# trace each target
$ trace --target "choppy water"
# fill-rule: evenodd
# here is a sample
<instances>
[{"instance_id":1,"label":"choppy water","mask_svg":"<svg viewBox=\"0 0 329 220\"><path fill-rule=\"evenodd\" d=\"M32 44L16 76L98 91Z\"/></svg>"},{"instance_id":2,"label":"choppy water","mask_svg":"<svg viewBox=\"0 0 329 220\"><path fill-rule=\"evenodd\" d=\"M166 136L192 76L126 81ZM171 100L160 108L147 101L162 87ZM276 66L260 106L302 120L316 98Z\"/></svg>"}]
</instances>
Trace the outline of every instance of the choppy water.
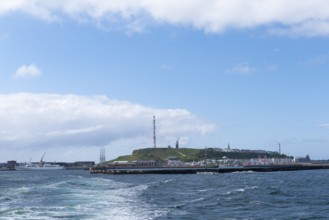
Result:
<instances>
[{"instance_id":1,"label":"choppy water","mask_svg":"<svg viewBox=\"0 0 329 220\"><path fill-rule=\"evenodd\" d=\"M329 190L328 186L329 170L262 173L236 173L213 175L92 175L87 171L71 171L65 170L48 172L40 171L30 171L0 172L0 219L130 219L233 219L329 219Z\"/></svg>"}]
</instances>

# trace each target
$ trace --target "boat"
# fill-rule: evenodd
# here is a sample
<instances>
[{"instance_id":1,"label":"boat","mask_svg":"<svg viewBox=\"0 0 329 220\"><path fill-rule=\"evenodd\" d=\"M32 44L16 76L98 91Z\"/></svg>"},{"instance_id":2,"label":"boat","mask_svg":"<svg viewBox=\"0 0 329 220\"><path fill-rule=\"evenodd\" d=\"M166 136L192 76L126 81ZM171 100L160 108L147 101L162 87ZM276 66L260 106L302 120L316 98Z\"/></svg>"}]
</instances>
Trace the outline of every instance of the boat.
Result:
<instances>
[{"instance_id":1,"label":"boat","mask_svg":"<svg viewBox=\"0 0 329 220\"><path fill-rule=\"evenodd\" d=\"M43 170L47 171L52 170L60 170L65 169L65 167L60 165L56 164L45 163L43 160L44 156L45 156L46 152L45 152L42 157L39 163L32 163L31 161L28 163L22 166L17 166L16 169L19 170Z\"/></svg>"},{"instance_id":2,"label":"boat","mask_svg":"<svg viewBox=\"0 0 329 220\"><path fill-rule=\"evenodd\" d=\"M46 171L53 170L61 170L65 168L66 167L55 164L46 164L48 163L38 164L29 163L23 166L19 166L15 168L18 170L48 170Z\"/></svg>"}]
</instances>

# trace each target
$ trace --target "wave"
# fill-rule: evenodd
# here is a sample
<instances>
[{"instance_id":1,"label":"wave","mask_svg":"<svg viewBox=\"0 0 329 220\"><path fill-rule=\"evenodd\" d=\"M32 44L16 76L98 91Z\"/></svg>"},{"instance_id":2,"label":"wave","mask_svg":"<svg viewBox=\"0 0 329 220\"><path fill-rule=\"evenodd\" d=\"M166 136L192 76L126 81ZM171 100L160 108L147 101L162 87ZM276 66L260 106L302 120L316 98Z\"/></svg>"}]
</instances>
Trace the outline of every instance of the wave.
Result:
<instances>
[{"instance_id":1,"label":"wave","mask_svg":"<svg viewBox=\"0 0 329 220\"><path fill-rule=\"evenodd\" d=\"M172 179L168 179L163 181L165 183L169 183L175 181Z\"/></svg>"},{"instance_id":2,"label":"wave","mask_svg":"<svg viewBox=\"0 0 329 220\"><path fill-rule=\"evenodd\" d=\"M256 172L249 170L251 171L239 171L231 172L234 174L241 174L250 173L254 173Z\"/></svg>"},{"instance_id":3,"label":"wave","mask_svg":"<svg viewBox=\"0 0 329 220\"><path fill-rule=\"evenodd\" d=\"M180 203L174 205L168 206L171 208L182 208L188 205L189 205L201 202L202 201L206 199L202 197L200 198L199 198L191 200L187 200L183 201Z\"/></svg>"},{"instance_id":4,"label":"wave","mask_svg":"<svg viewBox=\"0 0 329 220\"><path fill-rule=\"evenodd\" d=\"M195 191L197 192L205 192L213 190L215 188L208 188L206 189L201 189Z\"/></svg>"},{"instance_id":5,"label":"wave","mask_svg":"<svg viewBox=\"0 0 329 220\"><path fill-rule=\"evenodd\" d=\"M143 200L142 194L150 187L151 183L140 183L142 184L121 182L110 178L104 175L104 178L98 177L67 175L63 177L49 176L47 177L35 177L34 179L40 180L29 186L28 180L22 182L18 188L9 188L0 198L1 204L0 219L130 219L134 220L145 219L152 219L166 215L167 211L159 208Z\"/></svg>"}]
</instances>

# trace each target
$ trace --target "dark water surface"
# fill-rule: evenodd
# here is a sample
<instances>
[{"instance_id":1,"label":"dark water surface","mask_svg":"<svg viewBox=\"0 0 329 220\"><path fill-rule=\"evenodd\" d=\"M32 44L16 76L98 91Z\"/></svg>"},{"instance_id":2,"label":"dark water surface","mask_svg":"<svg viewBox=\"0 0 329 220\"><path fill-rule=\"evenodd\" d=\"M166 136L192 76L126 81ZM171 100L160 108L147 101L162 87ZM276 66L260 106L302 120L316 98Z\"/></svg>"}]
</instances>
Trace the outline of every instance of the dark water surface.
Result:
<instances>
[{"instance_id":1,"label":"dark water surface","mask_svg":"<svg viewBox=\"0 0 329 220\"><path fill-rule=\"evenodd\" d=\"M265 173L233 173L213 175L92 175L87 171L74 171L65 170L48 172L42 171L18 171L10 172L4 171L0 172L0 219L130 219L245 219L329 219L329 170L298 171Z\"/></svg>"}]
</instances>

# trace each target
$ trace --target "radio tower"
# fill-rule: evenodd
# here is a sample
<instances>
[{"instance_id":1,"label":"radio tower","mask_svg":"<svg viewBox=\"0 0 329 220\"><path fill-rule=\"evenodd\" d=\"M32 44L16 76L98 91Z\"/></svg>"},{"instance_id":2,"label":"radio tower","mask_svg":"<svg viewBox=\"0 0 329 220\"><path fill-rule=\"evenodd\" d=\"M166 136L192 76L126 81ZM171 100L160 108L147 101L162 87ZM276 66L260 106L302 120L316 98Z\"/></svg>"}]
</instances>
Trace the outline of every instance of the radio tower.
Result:
<instances>
[{"instance_id":1,"label":"radio tower","mask_svg":"<svg viewBox=\"0 0 329 220\"><path fill-rule=\"evenodd\" d=\"M156 124L155 115L153 115L153 136L154 148L156 148Z\"/></svg>"},{"instance_id":2,"label":"radio tower","mask_svg":"<svg viewBox=\"0 0 329 220\"><path fill-rule=\"evenodd\" d=\"M105 153L105 149L103 146L100 150L100 163L104 163L106 160Z\"/></svg>"}]
</instances>

